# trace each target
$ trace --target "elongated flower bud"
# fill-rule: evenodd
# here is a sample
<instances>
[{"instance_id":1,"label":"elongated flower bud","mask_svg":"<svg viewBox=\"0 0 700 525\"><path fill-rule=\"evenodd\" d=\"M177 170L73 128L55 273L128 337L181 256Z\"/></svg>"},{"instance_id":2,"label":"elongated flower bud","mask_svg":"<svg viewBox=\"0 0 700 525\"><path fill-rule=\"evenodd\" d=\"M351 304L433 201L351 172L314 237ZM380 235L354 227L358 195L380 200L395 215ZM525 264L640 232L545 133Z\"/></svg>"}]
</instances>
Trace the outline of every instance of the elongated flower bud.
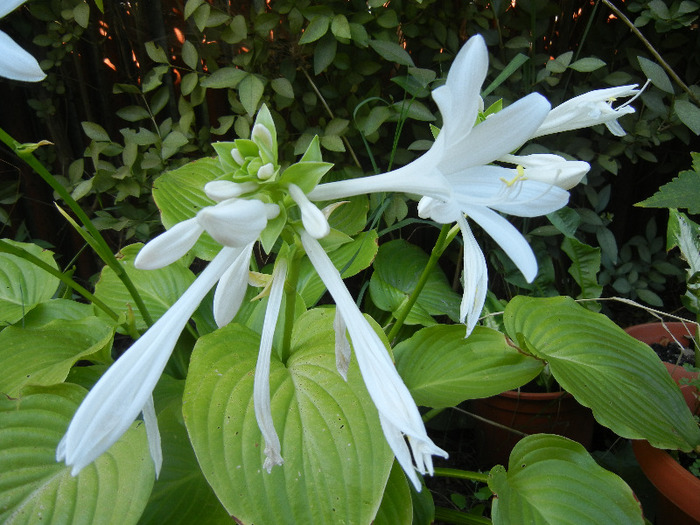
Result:
<instances>
[{"instance_id":1,"label":"elongated flower bud","mask_svg":"<svg viewBox=\"0 0 700 525\"><path fill-rule=\"evenodd\" d=\"M298 206L301 212L303 226L309 234L316 239L322 238L330 233L330 226L323 212L310 201L299 187L294 184L289 184L289 194Z\"/></svg>"}]
</instances>

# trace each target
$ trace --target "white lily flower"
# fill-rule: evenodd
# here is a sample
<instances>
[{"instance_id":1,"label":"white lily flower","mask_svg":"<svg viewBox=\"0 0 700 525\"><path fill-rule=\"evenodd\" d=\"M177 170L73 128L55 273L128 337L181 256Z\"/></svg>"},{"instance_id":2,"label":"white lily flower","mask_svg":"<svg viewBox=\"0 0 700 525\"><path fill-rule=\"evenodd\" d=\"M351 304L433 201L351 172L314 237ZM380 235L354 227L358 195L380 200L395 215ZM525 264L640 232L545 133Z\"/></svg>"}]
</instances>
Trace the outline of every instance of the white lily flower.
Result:
<instances>
[{"instance_id":1,"label":"white lily flower","mask_svg":"<svg viewBox=\"0 0 700 525\"><path fill-rule=\"evenodd\" d=\"M256 199L229 199L212 206L206 207L198 212L196 218L198 222L216 241L225 246L243 246L255 241L267 224L267 220L276 217L279 213L278 205L264 203Z\"/></svg>"},{"instance_id":2,"label":"white lily flower","mask_svg":"<svg viewBox=\"0 0 700 525\"><path fill-rule=\"evenodd\" d=\"M244 298L249 278L249 270L252 251L255 243L251 242L245 247L219 280L215 292L213 300L213 312L215 321L218 327L222 327L228 324L234 318L240 307Z\"/></svg>"},{"instance_id":3,"label":"white lily flower","mask_svg":"<svg viewBox=\"0 0 700 525\"><path fill-rule=\"evenodd\" d=\"M35 58L21 47L9 36L4 32L0 30L0 76L14 80L30 82L37 82L43 80L46 76ZM4 0L0 6L0 18L2 18L25 2L27 0Z\"/></svg>"},{"instance_id":4,"label":"white lily flower","mask_svg":"<svg viewBox=\"0 0 700 525\"><path fill-rule=\"evenodd\" d=\"M230 199L237 198L244 194L252 192L258 189L259 185L254 182L234 183L236 182L221 180L209 182L205 185L204 190L207 196L208 197L216 202L221 202Z\"/></svg>"},{"instance_id":5,"label":"white lily flower","mask_svg":"<svg viewBox=\"0 0 700 525\"><path fill-rule=\"evenodd\" d=\"M147 429L154 424L150 405L152 392L186 324L204 297L238 256L241 249L224 247L172 307L131 346L106 372L95 385L80 405L57 449L56 458L72 467L71 473L73 477L113 445L143 410L148 420ZM151 451L161 449L154 440L156 434L148 431ZM158 466L160 454L154 454L154 460Z\"/></svg>"},{"instance_id":6,"label":"white lily flower","mask_svg":"<svg viewBox=\"0 0 700 525\"><path fill-rule=\"evenodd\" d=\"M268 302L264 319L259 352L255 370L254 383L254 408L257 421L265 442L264 452L266 456L263 466L269 474L273 466L283 464L280 441L275 429L271 411L270 388L270 362L274 333L281 306L287 270L287 265L285 259L279 259L274 269Z\"/></svg>"},{"instance_id":7,"label":"white lily flower","mask_svg":"<svg viewBox=\"0 0 700 525\"><path fill-rule=\"evenodd\" d=\"M447 458L447 453L435 445L428 436L419 412L407 388L401 379L384 345L360 311L344 284L340 274L318 241L306 232L301 232L301 240L308 257L334 300L350 336L357 361L368 391L379 413L380 420L385 436L397 459L416 489L421 491L421 484L415 472L417 469L421 474L432 473L432 454ZM404 436L408 438L408 444Z\"/></svg>"},{"instance_id":8,"label":"white lily flower","mask_svg":"<svg viewBox=\"0 0 700 525\"><path fill-rule=\"evenodd\" d=\"M617 121L622 116L636 112L630 104L643 90L638 90L635 84L590 91L568 100L551 110L549 114L533 136L536 137L593 126L599 124L604 124L614 136L625 136L625 131ZM611 107L616 98L633 96L630 100L615 108Z\"/></svg>"}]
</instances>

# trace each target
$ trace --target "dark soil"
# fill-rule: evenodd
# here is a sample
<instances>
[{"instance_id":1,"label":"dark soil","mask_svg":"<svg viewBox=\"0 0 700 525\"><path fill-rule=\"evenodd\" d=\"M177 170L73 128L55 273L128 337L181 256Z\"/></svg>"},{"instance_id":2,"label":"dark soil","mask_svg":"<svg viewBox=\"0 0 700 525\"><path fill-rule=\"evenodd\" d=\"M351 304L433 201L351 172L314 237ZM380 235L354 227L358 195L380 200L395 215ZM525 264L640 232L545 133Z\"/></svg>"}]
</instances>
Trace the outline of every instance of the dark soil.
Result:
<instances>
[{"instance_id":1,"label":"dark soil","mask_svg":"<svg viewBox=\"0 0 700 525\"><path fill-rule=\"evenodd\" d=\"M652 348L657 354L662 361L680 365L689 364L694 366L695 362L694 350L684 347L674 342L672 342L666 345L662 345L657 343L651 345Z\"/></svg>"}]
</instances>

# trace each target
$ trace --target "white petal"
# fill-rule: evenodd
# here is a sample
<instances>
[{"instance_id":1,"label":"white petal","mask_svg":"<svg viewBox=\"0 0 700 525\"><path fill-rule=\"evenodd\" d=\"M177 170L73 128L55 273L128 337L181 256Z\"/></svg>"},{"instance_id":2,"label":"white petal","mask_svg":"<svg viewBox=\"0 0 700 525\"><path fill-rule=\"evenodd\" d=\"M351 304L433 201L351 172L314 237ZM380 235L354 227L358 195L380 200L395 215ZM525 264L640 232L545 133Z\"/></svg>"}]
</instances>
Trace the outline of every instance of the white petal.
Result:
<instances>
[{"instance_id":1,"label":"white petal","mask_svg":"<svg viewBox=\"0 0 700 525\"><path fill-rule=\"evenodd\" d=\"M244 194L255 191L260 186L256 183L251 181L242 183L236 183L231 181L220 180L207 183L204 188L206 195L211 199L217 202L221 202L230 199L237 198Z\"/></svg>"},{"instance_id":2,"label":"white petal","mask_svg":"<svg viewBox=\"0 0 700 525\"><path fill-rule=\"evenodd\" d=\"M152 394L148 399L142 410L143 417L148 441L150 454L155 466L156 479L158 479L163 460L161 442L161 437L159 432L158 423L153 400Z\"/></svg>"},{"instance_id":3,"label":"white petal","mask_svg":"<svg viewBox=\"0 0 700 525\"><path fill-rule=\"evenodd\" d=\"M443 173L448 174L470 167L488 164L508 153L517 149L530 138L548 114L550 107L549 102L539 94L533 93L515 102L497 113L491 115L484 121L475 126L470 134L455 144L450 144L439 164Z\"/></svg>"},{"instance_id":4,"label":"white petal","mask_svg":"<svg viewBox=\"0 0 700 525\"><path fill-rule=\"evenodd\" d=\"M300 209L303 225L307 232L314 238L319 239L327 236L330 232L330 226L323 212L310 201L299 187L294 184L289 184L289 194Z\"/></svg>"},{"instance_id":5,"label":"white petal","mask_svg":"<svg viewBox=\"0 0 700 525\"><path fill-rule=\"evenodd\" d=\"M46 76L35 58L12 40L6 33L0 30L0 76L14 80L30 82L37 82L43 80Z\"/></svg>"},{"instance_id":6,"label":"white petal","mask_svg":"<svg viewBox=\"0 0 700 525\"><path fill-rule=\"evenodd\" d=\"M339 373L344 380L347 381L347 374L351 357L351 348L346 333L346 325L339 310L337 308L334 319L335 344L336 367Z\"/></svg>"},{"instance_id":7,"label":"white petal","mask_svg":"<svg viewBox=\"0 0 700 525\"><path fill-rule=\"evenodd\" d=\"M463 269L464 290L460 308L460 321L466 324L466 336L470 335L479 318L484 306L488 285L487 266L483 252L476 241L466 220L462 217L458 222L463 236L464 244Z\"/></svg>"},{"instance_id":8,"label":"white petal","mask_svg":"<svg viewBox=\"0 0 700 525\"><path fill-rule=\"evenodd\" d=\"M233 148L231 151L231 155L233 159L239 166L243 166L245 162L245 158L243 156L237 148Z\"/></svg>"},{"instance_id":9,"label":"white petal","mask_svg":"<svg viewBox=\"0 0 700 525\"><path fill-rule=\"evenodd\" d=\"M129 427L147 403L158 380L185 325L201 301L238 254L236 250L224 248L220 252L173 306L128 349L106 372L95 385L78 408L57 450L57 458L73 468L71 472L74 476L113 445Z\"/></svg>"},{"instance_id":10,"label":"white petal","mask_svg":"<svg viewBox=\"0 0 700 525\"><path fill-rule=\"evenodd\" d=\"M0 4L0 18L5 16L21 5L27 1L25 0L3 0Z\"/></svg>"},{"instance_id":11,"label":"white petal","mask_svg":"<svg viewBox=\"0 0 700 525\"><path fill-rule=\"evenodd\" d=\"M272 417L270 395L270 362L273 338L282 300L287 269L287 262L283 259L278 259L273 274L273 279L262 329L260 348L254 376L254 406L256 418L265 443L264 452L266 456L263 466L269 474L273 466L283 464L280 441L275 429Z\"/></svg>"},{"instance_id":12,"label":"white petal","mask_svg":"<svg viewBox=\"0 0 700 525\"><path fill-rule=\"evenodd\" d=\"M470 133L475 123L480 103L480 91L488 70L488 53L484 40L479 34L468 40L457 55L450 68L445 85L433 91L432 95L440 110L444 124L441 132L448 144L452 144Z\"/></svg>"},{"instance_id":13,"label":"white petal","mask_svg":"<svg viewBox=\"0 0 700 525\"><path fill-rule=\"evenodd\" d=\"M257 178L264 181L270 179L274 175L275 171L274 165L271 163L267 163L260 167L257 172Z\"/></svg>"},{"instance_id":14,"label":"white petal","mask_svg":"<svg viewBox=\"0 0 700 525\"><path fill-rule=\"evenodd\" d=\"M194 245L204 230L198 223L196 219L193 218L178 223L168 230L151 240L140 250L135 259L134 265L137 269L146 270L158 269L168 265L184 256Z\"/></svg>"},{"instance_id":15,"label":"white petal","mask_svg":"<svg viewBox=\"0 0 700 525\"><path fill-rule=\"evenodd\" d=\"M528 243L519 231L503 217L488 208L473 207L464 210L467 215L479 224L497 243L517 266L528 282L532 282L537 274L537 260Z\"/></svg>"},{"instance_id":16,"label":"white petal","mask_svg":"<svg viewBox=\"0 0 700 525\"><path fill-rule=\"evenodd\" d=\"M196 218L199 223L216 241L225 246L236 247L242 247L258 239L260 234L267 224L268 206L277 206L266 204L256 199L247 200L243 199L231 199L220 203L214 206L206 207L199 211Z\"/></svg>"},{"instance_id":17,"label":"white petal","mask_svg":"<svg viewBox=\"0 0 700 525\"><path fill-rule=\"evenodd\" d=\"M392 430L384 435L398 459L403 457L405 444L400 445L395 434L395 429L410 437L433 454L447 457L447 453L436 447L428 437L418 409L409 392L397 372L386 348L360 311L345 286L339 273L319 243L303 230L300 236L306 253L334 300L346 324L359 367L368 391L380 415L384 420L381 426ZM409 478L414 475L410 466L403 465ZM387 422L391 424L384 427Z\"/></svg>"},{"instance_id":18,"label":"white petal","mask_svg":"<svg viewBox=\"0 0 700 525\"><path fill-rule=\"evenodd\" d=\"M240 254L222 276L216 288L213 301L213 312L215 321L218 327L222 327L228 324L235 316L239 309L245 295L247 289L250 260L254 243L251 243L242 250Z\"/></svg>"},{"instance_id":19,"label":"white petal","mask_svg":"<svg viewBox=\"0 0 700 525\"><path fill-rule=\"evenodd\" d=\"M590 165L586 162L582 161L569 161L560 156L552 154L533 154L524 156L510 155L502 156L499 160L524 167L524 174L526 179L549 183L566 190L570 189L577 185L587 173L590 169Z\"/></svg>"}]
</instances>

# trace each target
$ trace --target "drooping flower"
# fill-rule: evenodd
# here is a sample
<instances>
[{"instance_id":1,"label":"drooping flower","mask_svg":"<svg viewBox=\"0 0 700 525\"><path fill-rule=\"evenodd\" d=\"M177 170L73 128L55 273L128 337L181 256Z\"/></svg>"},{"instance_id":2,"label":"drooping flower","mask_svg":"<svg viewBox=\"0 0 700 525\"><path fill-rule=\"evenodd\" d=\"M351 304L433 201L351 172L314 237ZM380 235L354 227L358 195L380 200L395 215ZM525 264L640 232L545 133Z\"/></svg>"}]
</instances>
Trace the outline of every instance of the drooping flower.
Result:
<instances>
[{"instance_id":1,"label":"drooping flower","mask_svg":"<svg viewBox=\"0 0 700 525\"><path fill-rule=\"evenodd\" d=\"M417 490L422 487L414 470L417 470L422 474L433 473L432 454L447 458L447 453L435 445L428 436L416 405L396 369L386 348L358 308L343 282L339 272L317 240L302 230L300 238L307 255L336 303L336 316L342 317L342 322L333 323L342 333L336 332L336 339L345 340L345 327L349 334L360 371L368 391L378 411L381 425L385 436L400 465ZM346 352L340 349L341 355Z\"/></svg>"},{"instance_id":2,"label":"drooping flower","mask_svg":"<svg viewBox=\"0 0 700 525\"><path fill-rule=\"evenodd\" d=\"M533 138L555 133L584 128L599 124L605 124L609 131L616 136L624 136L626 133L617 120L624 115L636 112L630 103L638 97L648 83L640 90L636 89L637 85L627 85L590 91L568 100L552 109L535 133ZM623 104L615 108L611 105L617 98L631 96L633 97Z\"/></svg>"},{"instance_id":3,"label":"drooping flower","mask_svg":"<svg viewBox=\"0 0 700 525\"><path fill-rule=\"evenodd\" d=\"M35 58L21 47L9 36L4 32L0 30L0 76L14 80L30 82L37 82L43 80L46 76L39 65ZM2 18L25 2L27 0L4 0L0 6L0 18Z\"/></svg>"}]
</instances>

